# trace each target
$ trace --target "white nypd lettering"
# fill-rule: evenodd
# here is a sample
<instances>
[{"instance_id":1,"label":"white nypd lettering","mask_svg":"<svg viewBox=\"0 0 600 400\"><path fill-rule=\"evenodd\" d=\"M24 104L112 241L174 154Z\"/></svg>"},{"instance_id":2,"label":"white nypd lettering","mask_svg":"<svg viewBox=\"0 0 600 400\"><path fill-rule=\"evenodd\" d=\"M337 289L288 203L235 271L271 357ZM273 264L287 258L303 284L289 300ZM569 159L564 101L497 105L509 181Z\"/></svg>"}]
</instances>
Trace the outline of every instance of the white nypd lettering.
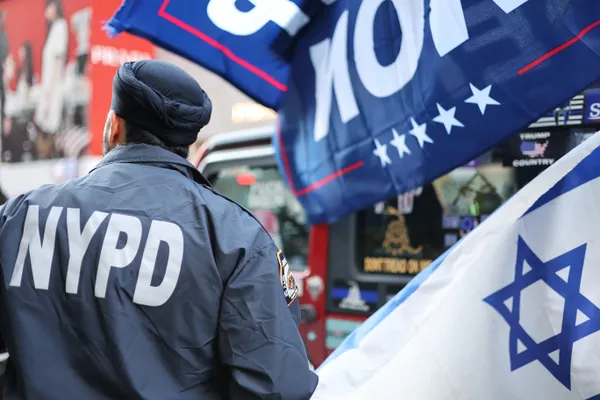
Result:
<instances>
[{"instance_id":1,"label":"white nypd lettering","mask_svg":"<svg viewBox=\"0 0 600 400\"><path fill-rule=\"evenodd\" d=\"M68 237L69 257L66 282L66 293L77 294L83 258L93 237L100 225L109 214L97 211L93 213L86 223L81 232L80 210L76 208L69 208L67 211L67 229Z\"/></svg>"},{"instance_id":2,"label":"white nypd lettering","mask_svg":"<svg viewBox=\"0 0 600 400\"><path fill-rule=\"evenodd\" d=\"M401 48L394 62L388 66L382 66L377 59L373 43L375 15L384 0L363 0L358 11L354 35L354 60L360 82L371 95L381 98L391 96L399 91L412 80L416 71L423 49L426 10L423 2L391 0L396 11L402 32ZM309 49L311 61L315 72L315 107L314 140L319 141L328 135L332 101L332 88L339 109L342 122L346 123L358 116L359 112L352 87L347 57L348 11L344 11L338 20L332 36L314 45ZM429 24L435 49L440 57L444 57L469 39L469 34L462 5L460 0L431 0ZM529 0L493 0L505 13L509 13Z\"/></svg>"},{"instance_id":3,"label":"white nypd lettering","mask_svg":"<svg viewBox=\"0 0 600 400\"><path fill-rule=\"evenodd\" d=\"M138 304L150 306L159 306L164 304L170 297L173 293L177 284L183 260L183 245L184 241L183 234L179 226L172 223L161 221L152 221L141 263L137 284L135 289L133 301ZM169 253L165 275L162 282L159 286L151 286L151 282L157 259L160 242L166 243L169 248Z\"/></svg>"},{"instance_id":4,"label":"white nypd lettering","mask_svg":"<svg viewBox=\"0 0 600 400\"><path fill-rule=\"evenodd\" d=\"M24 269L27 254L29 254L32 272L34 287L37 289L47 290L49 286L49 279L54 253L56 233L59 219L63 211L63 207L52 207L46 221L43 234L43 240L40 234L40 210L38 205L31 205L28 208L24 223L23 232L13 272L9 286L20 286Z\"/></svg>"},{"instance_id":5,"label":"white nypd lettering","mask_svg":"<svg viewBox=\"0 0 600 400\"><path fill-rule=\"evenodd\" d=\"M131 264L138 251L142 236L142 225L140 220L136 217L119 214L112 214L110 218L107 230L104 239L99 260L96 280L95 293L96 297L104 298L106 295L108 279L112 268L123 268ZM126 235L126 244L119 249L118 242L122 232Z\"/></svg>"},{"instance_id":6,"label":"white nypd lettering","mask_svg":"<svg viewBox=\"0 0 600 400\"><path fill-rule=\"evenodd\" d=\"M592 103L590 107L589 118L592 119L600 119L600 103Z\"/></svg>"},{"instance_id":7,"label":"white nypd lettering","mask_svg":"<svg viewBox=\"0 0 600 400\"><path fill-rule=\"evenodd\" d=\"M310 20L302 10L293 2L289 0L249 0L254 6L250 11L242 11L236 7L237 0L209 0L207 7L207 14L210 20L219 28L234 35L243 36L248 36L256 33L261 29L269 22L273 22L283 29L291 36L295 36L301 28L305 26Z\"/></svg>"},{"instance_id":8,"label":"white nypd lettering","mask_svg":"<svg viewBox=\"0 0 600 400\"><path fill-rule=\"evenodd\" d=\"M184 241L183 233L180 227L173 223L162 221L152 221L142 253L140 269L134 292L134 303L149 306L161 306L173 295L179 278L183 261ZM20 287L27 257L29 255L34 286L37 289L48 290L52 265L54 259L56 239L59 221L63 212L63 207L52 207L40 234L40 208L36 204L28 207L14 269L9 286ZM130 266L139 253L143 235L142 222L134 216L112 213L102 242L96 273L95 297L106 298L109 277L112 268L124 268ZM94 236L109 214L97 211L92 214L81 229L81 210L76 208L68 208L66 214L66 227L69 253L65 289L66 293L77 294L78 290L83 260ZM168 251L167 264L162 282L156 287L151 284L157 262L159 249L161 242L166 244ZM122 236L125 240L123 245L119 240Z\"/></svg>"}]
</instances>

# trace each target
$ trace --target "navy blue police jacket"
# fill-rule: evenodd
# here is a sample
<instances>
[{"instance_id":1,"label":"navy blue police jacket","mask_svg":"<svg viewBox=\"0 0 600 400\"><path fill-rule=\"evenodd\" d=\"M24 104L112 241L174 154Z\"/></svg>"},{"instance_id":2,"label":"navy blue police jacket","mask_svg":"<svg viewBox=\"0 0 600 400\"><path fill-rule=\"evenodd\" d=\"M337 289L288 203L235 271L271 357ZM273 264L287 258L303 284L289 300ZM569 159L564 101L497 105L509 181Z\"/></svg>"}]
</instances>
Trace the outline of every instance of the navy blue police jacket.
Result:
<instances>
[{"instance_id":1,"label":"navy blue police jacket","mask_svg":"<svg viewBox=\"0 0 600 400\"><path fill-rule=\"evenodd\" d=\"M212 191L204 177L186 160L166 150L149 145L129 145L114 148L89 175L61 185L48 185L8 201L0 212L0 262L4 285L0 291L0 332L10 355L5 376L4 399L84 400L95 399L265 399L308 400L317 385L317 376L309 369L306 351L297 329L299 310L296 288L285 258L260 224L242 207Z\"/></svg>"}]
</instances>

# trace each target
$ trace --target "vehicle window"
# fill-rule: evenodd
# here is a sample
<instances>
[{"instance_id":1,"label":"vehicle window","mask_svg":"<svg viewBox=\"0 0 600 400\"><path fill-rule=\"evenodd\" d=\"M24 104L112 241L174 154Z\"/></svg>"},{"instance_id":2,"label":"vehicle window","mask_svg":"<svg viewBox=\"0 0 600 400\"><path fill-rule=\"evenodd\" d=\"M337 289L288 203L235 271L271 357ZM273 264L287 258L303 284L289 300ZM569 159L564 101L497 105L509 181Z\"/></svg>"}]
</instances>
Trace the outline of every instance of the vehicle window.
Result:
<instances>
[{"instance_id":1,"label":"vehicle window","mask_svg":"<svg viewBox=\"0 0 600 400\"><path fill-rule=\"evenodd\" d=\"M409 192L389 201L379 203L358 213L356 244L358 263L363 272L373 274L390 274L415 275L426 267L462 237L472 230L517 190L514 168L505 166L500 162L492 162L491 157L485 156L475 162L457 169L428 185Z\"/></svg>"},{"instance_id":2,"label":"vehicle window","mask_svg":"<svg viewBox=\"0 0 600 400\"><path fill-rule=\"evenodd\" d=\"M212 180L213 189L236 202L253 213L262 224L278 246L284 252L292 270L301 272L307 268L308 260L308 249L309 229L306 223L306 216L303 208L286 186L276 167L256 167L238 166L221 170Z\"/></svg>"}]
</instances>

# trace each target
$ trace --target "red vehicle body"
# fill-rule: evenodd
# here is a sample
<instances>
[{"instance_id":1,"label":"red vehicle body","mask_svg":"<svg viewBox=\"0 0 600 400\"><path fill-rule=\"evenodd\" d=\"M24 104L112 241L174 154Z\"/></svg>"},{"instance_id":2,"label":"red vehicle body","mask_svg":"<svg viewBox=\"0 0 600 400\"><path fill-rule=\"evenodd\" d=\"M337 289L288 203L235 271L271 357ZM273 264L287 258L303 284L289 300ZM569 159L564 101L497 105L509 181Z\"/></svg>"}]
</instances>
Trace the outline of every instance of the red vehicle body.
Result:
<instances>
[{"instance_id":1,"label":"red vehicle body","mask_svg":"<svg viewBox=\"0 0 600 400\"><path fill-rule=\"evenodd\" d=\"M551 111L524 132L516 135L506 143L431 183L391 200L346 216L332 224L307 226L302 207L287 188L278 170L271 139L276 127L270 126L214 136L204 143L192 161L213 185L214 189L250 210L262 223L286 255L301 290L300 299L302 312L300 329L312 363L317 366L358 326L431 262L463 236L473 229L508 198L545 168L597 129L599 125L585 127L580 113L571 118ZM543 141L546 150L544 154L531 158L523 150L525 141ZM584 94L571 100L571 106L583 108Z\"/></svg>"}]
</instances>

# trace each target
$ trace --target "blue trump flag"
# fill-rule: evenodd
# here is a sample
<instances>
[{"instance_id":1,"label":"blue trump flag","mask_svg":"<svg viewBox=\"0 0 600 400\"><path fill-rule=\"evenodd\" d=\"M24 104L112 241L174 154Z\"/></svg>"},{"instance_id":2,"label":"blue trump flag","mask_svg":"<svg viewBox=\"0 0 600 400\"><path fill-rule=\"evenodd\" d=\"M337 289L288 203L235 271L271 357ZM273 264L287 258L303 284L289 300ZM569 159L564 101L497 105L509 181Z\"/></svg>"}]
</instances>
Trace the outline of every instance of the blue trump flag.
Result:
<instances>
[{"instance_id":1,"label":"blue trump flag","mask_svg":"<svg viewBox=\"0 0 600 400\"><path fill-rule=\"evenodd\" d=\"M280 109L280 130L276 143L279 164L290 187L306 209L310 223L332 222L343 215L416 188L473 159L580 91L600 76L600 0L337 0L316 14L295 42L287 94Z\"/></svg>"},{"instance_id":2,"label":"blue trump flag","mask_svg":"<svg viewBox=\"0 0 600 400\"><path fill-rule=\"evenodd\" d=\"M279 109L281 129L275 139L279 165L290 188L303 204L310 223L331 222L345 214L416 188L475 158L581 90L600 76L600 1L594 0L205 0L126 0L107 26L112 35L126 31L148 39L217 73L263 105ZM592 108L586 122L595 118L597 108ZM578 115L560 117L570 121Z\"/></svg>"},{"instance_id":3,"label":"blue trump flag","mask_svg":"<svg viewBox=\"0 0 600 400\"><path fill-rule=\"evenodd\" d=\"M106 26L110 35L114 36L124 31L147 39L158 45L201 65L221 76L258 102L272 108L277 108L287 90L290 53L297 35L310 21L310 17L324 7L320 0L126 0Z\"/></svg>"},{"instance_id":4,"label":"blue trump flag","mask_svg":"<svg viewBox=\"0 0 600 400\"><path fill-rule=\"evenodd\" d=\"M318 370L319 384L312 400L359 399L395 400L400 399L501 399L600 400L600 294L597 283L600 278L600 215L597 198L600 191L600 134L596 134L554 164L522 189L474 230L433 263L346 339Z\"/></svg>"}]
</instances>

